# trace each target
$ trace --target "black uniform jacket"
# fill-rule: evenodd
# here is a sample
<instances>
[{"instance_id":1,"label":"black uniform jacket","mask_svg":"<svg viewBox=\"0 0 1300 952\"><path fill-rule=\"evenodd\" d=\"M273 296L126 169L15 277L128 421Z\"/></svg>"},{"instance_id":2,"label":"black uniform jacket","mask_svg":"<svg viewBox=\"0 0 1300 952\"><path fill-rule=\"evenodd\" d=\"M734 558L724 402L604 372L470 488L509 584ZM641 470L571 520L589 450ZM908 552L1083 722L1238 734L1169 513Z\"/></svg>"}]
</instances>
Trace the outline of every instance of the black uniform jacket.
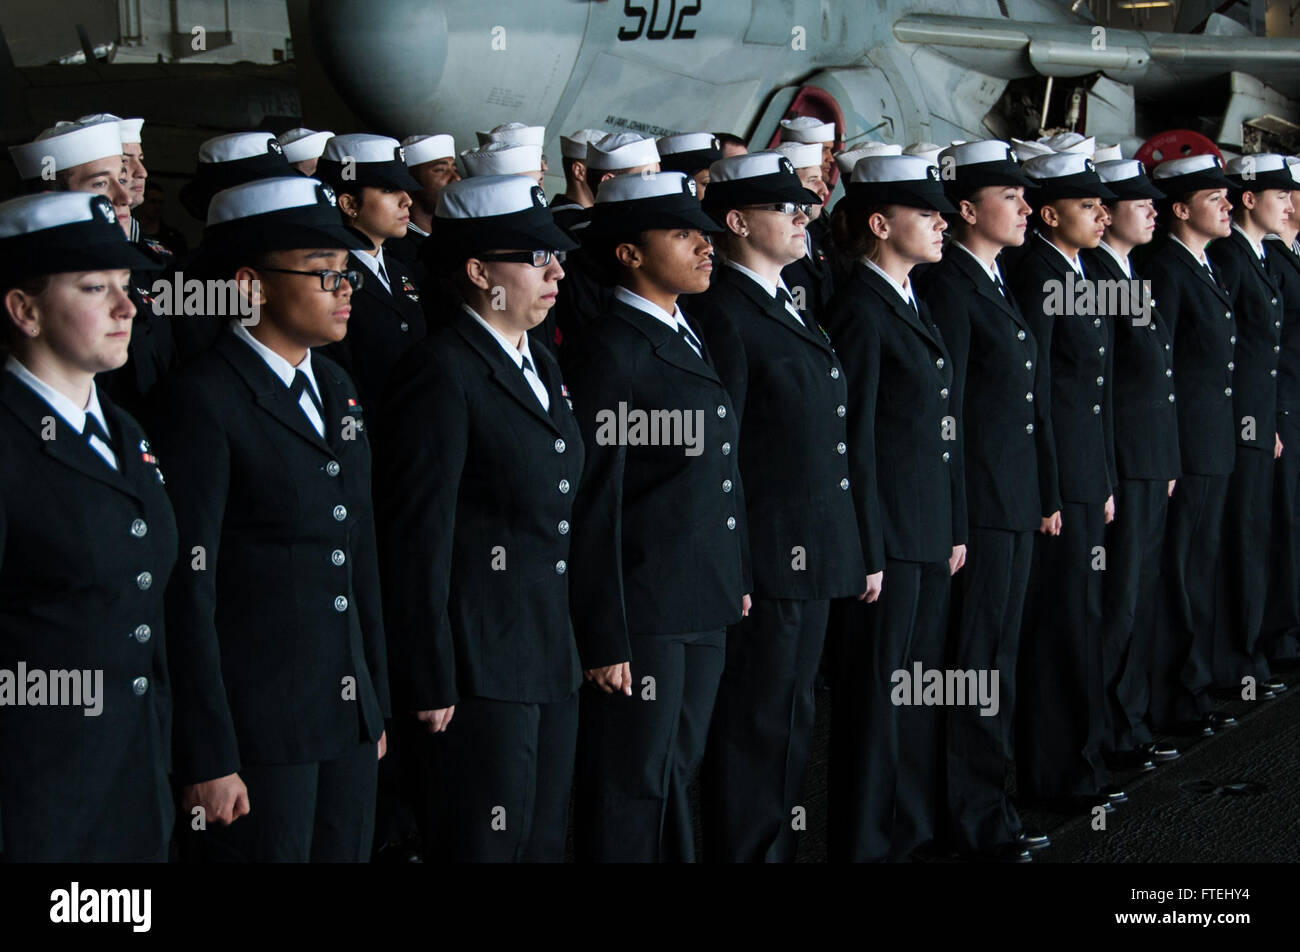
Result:
<instances>
[{"instance_id":1,"label":"black uniform jacket","mask_svg":"<svg viewBox=\"0 0 1300 952\"><path fill-rule=\"evenodd\" d=\"M1040 499L1053 497L1056 487L1039 484L1050 469L1040 469L1038 459L1051 456L1053 443L1045 374L1038 361L1037 340L1010 293L1000 292L978 262L967 252L949 244L941 261L928 271L917 287L953 360L953 406L958 408L968 522L973 526L1014 531L1036 530L1044 513ZM1026 400L1027 393L1036 394L1033 401Z\"/></svg>"},{"instance_id":2,"label":"black uniform jacket","mask_svg":"<svg viewBox=\"0 0 1300 952\"><path fill-rule=\"evenodd\" d=\"M325 439L317 434L293 395L252 348L227 329L208 351L173 375L157 396L154 431L168 465L168 486L176 512L182 560L167 592L171 669L176 688L175 780L185 785L238 771L240 763L285 764L317 762L350 753L361 740L378 740L388 705L387 670L371 496L371 458L363 411L351 380L337 365L315 352L310 359L324 409Z\"/></svg>"},{"instance_id":3,"label":"black uniform jacket","mask_svg":"<svg viewBox=\"0 0 1300 952\"><path fill-rule=\"evenodd\" d=\"M1272 238L1265 241L1269 267L1280 289L1284 307L1283 328L1278 374L1278 409L1300 410L1300 257L1288 246L1280 240Z\"/></svg>"},{"instance_id":4,"label":"black uniform jacket","mask_svg":"<svg viewBox=\"0 0 1300 952\"><path fill-rule=\"evenodd\" d=\"M613 298L607 312L587 328L576 348L564 347L565 373L585 445L586 461L574 512L572 575L573 618L584 669L605 666L630 660L629 634L683 634L721 629L740 619L742 597L751 591L743 491L739 471L739 421L735 405L715 370L666 324ZM643 413L649 422L636 426Z\"/></svg>"},{"instance_id":5,"label":"black uniform jacket","mask_svg":"<svg viewBox=\"0 0 1300 952\"><path fill-rule=\"evenodd\" d=\"M342 367L356 383L360 402L374 411L378 410L393 369L412 344L425 336L426 324L421 302L421 290L412 276L412 268L398 255L384 253L384 265L392 292L386 289L376 274L358 257L359 253L349 253L347 266L362 274L362 287L353 292L347 334L342 341L323 348L323 353Z\"/></svg>"},{"instance_id":6,"label":"black uniform jacket","mask_svg":"<svg viewBox=\"0 0 1300 952\"><path fill-rule=\"evenodd\" d=\"M1052 420L1053 453L1039 464L1048 466L1049 484L1058 487L1059 496L1044 500L1044 516L1056 511L1060 502L1102 503L1111 495L1118 480L1114 459L1113 420L1113 353L1107 321L1092 307L1080 302L1081 280L1054 246L1036 235L1026 238L1026 248L1009 280L1009 287L1037 339L1039 372L1051 385L1034 396L1036 401L1046 391ZM1084 265L1085 279L1093 278ZM1060 313L1049 313L1059 305Z\"/></svg>"},{"instance_id":7,"label":"black uniform jacket","mask_svg":"<svg viewBox=\"0 0 1300 952\"><path fill-rule=\"evenodd\" d=\"M171 698L164 644L164 590L176 559L177 535L172 510L148 441L136 421L100 394L101 405L119 464L117 473L50 406L10 373L0 368L0 668L15 680L0 695L0 858L16 861L133 861L158 859L170 837L173 810L168 782ZM30 701L34 671L103 672L97 698L51 707L54 683L47 683L46 706L16 706L18 692ZM18 681L20 664L29 672L25 683ZM96 692L93 673L86 689Z\"/></svg>"},{"instance_id":8,"label":"black uniform jacket","mask_svg":"<svg viewBox=\"0 0 1300 952\"><path fill-rule=\"evenodd\" d=\"M1237 338L1233 353L1233 397L1236 438L1239 445L1273 452L1277 427L1278 368L1284 315L1284 297L1276 276L1255 253L1247 238L1234 228L1231 235L1212 242L1206 252L1231 298ZM1254 428L1248 427L1247 418L1254 420Z\"/></svg>"},{"instance_id":9,"label":"black uniform jacket","mask_svg":"<svg viewBox=\"0 0 1300 952\"><path fill-rule=\"evenodd\" d=\"M811 249L809 253L784 268L782 272L782 279L795 297L796 304L800 303L797 288L802 288L803 313L813 327L824 319L825 311L835 290L832 269L828 254L814 226L817 222L810 222L808 227Z\"/></svg>"},{"instance_id":10,"label":"black uniform jacket","mask_svg":"<svg viewBox=\"0 0 1300 952\"><path fill-rule=\"evenodd\" d=\"M1113 418L1116 467L1119 478L1130 480L1174 480L1181 474L1172 342L1167 323L1152 300L1146 314L1141 313L1141 276L1134 270L1134 279L1129 279L1111 254L1101 247L1080 252L1084 267L1090 278L1099 283L1098 302L1106 301L1103 317L1109 324L1114 356Z\"/></svg>"},{"instance_id":11,"label":"black uniform jacket","mask_svg":"<svg viewBox=\"0 0 1300 952\"><path fill-rule=\"evenodd\" d=\"M1214 278L1179 242L1167 237L1147 255L1142 275L1152 281L1152 292L1171 331L1173 342L1175 391L1183 474L1228 475L1234 467L1236 432L1233 403L1234 353L1237 334L1233 303L1217 272Z\"/></svg>"},{"instance_id":12,"label":"black uniform jacket","mask_svg":"<svg viewBox=\"0 0 1300 952\"><path fill-rule=\"evenodd\" d=\"M953 368L948 351L922 300L917 314L880 276L859 261L829 307L828 328L847 375L850 477L867 573L883 571L885 559L922 562L948 561L953 546L967 541L967 522L961 465L959 407L952 394Z\"/></svg>"},{"instance_id":13,"label":"black uniform jacket","mask_svg":"<svg viewBox=\"0 0 1300 952\"><path fill-rule=\"evenodd\" d=\"M173 321L183 323L187 318L160 313L153 291L157 280L173 281L175 260L170 250L153 239L146 238L136 243L137 248L158 262L160 271L132 271L129 296L136 309L132 324L127 363L120 368L98 375L97 382L100 392L108 394L113 401L133 415L142 416L145 412L146 401L154 386L171 372L180 361ZM176 303L177 294L171 294L171 300Z\"/></svg>"},{"instance_id":14,"label":"black uniform jacket","mask_svg":"<svg viewBox=\"0 0 1300 952\"><path fill-rule=\"evenodd\" d=\"M741 421L740 469L744 482L755 593L759 598L822 599L855 595L863 590L865 573L849 479L846 382L841 364L809 310L804 312L807 325L801 323L751 278L721 263L715 270L709 291L687 299Z\"/></svg>"},{"instance_id":15,"label":"black uniform jacket","mask_svg":"<svg viewBox=\"0 0 1300 952\"><path fill-rule=\"evenodd\" d=\"M399 238L385 240L383 247L386 261L390 256L401 259L411 277L422 290L427 280L427 271L421 259L421 248L428 236L415 231L409 224L407 231Z\"/></svg>"},{"instance_id":16,"label":"black uniform jacket","mask_svg":"<svg viewBox=\"0 0 1300 952\"><path fill-rule=\"evenodd\" d=\"M551 398L545 411L524 376L493 337L462 308L409 353L399 365L376 439L377 511L393 689L399 711L448 708L462 694L529 703L548 703L570 697L581 681L569 604L569 548L576 521L573 511L585 455L577 421L566 400L557 364L545 350L531 349L534 365Z\"/></svg>"}]
</instances>

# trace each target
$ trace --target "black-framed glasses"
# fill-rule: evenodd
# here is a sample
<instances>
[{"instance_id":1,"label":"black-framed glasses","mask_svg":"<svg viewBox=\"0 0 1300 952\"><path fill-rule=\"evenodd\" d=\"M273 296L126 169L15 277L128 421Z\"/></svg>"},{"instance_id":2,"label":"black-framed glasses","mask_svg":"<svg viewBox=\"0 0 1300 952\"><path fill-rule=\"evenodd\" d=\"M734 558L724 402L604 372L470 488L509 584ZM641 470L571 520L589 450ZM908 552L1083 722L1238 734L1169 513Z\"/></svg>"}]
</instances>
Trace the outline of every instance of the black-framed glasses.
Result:
<instances>
[{"instance_id":1,"label":"black-framed glasses","mask_svg":"<svg viewBox=\"0 0 1300 952\"><path fill-rule=\"evenodd\" d=\"M543 268L549 265L552 259L562 265L566 257L567 252L545 249L539 249L530 251L483 253L473 256L480 260L522 263L529 263L535 268Z\"/></svg>"},{"instance_id":2,"label":"black-framed glasses","mask_svg":"<svg viewBox=\"0 0 1300 952\"><path fill-rule=\"evenodd\" d=\"M783 202L779 203L772 203L749 206L752 209L758 210L773 211L792 217L798 214L808 215L812 206L808 204L789 202Z\"/></svg>"},{"instance_id":3,"label":"black-framed glasses","mask_svg":"<svg viewBox=\"0 0 1300 952\"><path fill-rule=\"evenodd\" d=\"M321 289L327 292L337 291L342 281L346 279L353 290L359 289L363 282L363 276L359 271L350 269L345 271L329 270L299 270L265 267L256 270L268 272L314 276L319 278Z\"/></svg>"}]
</instances>

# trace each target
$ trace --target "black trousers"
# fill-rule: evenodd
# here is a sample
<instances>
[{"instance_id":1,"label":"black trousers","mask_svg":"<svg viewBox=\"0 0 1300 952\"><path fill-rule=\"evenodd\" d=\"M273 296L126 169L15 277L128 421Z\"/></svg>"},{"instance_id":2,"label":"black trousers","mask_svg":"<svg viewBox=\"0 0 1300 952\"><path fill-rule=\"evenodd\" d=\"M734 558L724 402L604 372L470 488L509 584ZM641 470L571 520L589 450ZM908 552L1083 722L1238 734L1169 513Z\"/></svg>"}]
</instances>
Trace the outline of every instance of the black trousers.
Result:
<instances>
[{"instance_id":1,"label":"black trousers","mask_svg":"<svg viewBox=\"0 0 1300 952\"><path fill-rule=\"evenodd\" d=\"M800 805L804 775L809 755L815 712L814 682L825 639L830 602L826 600L755 599L749 615L726 632L726 665L721 679L701 775L701 799L705 858L715 862L793 862L797 844L793 810Z\"/></svg>"},{"instance_id":2,"label":"black trousers","mask_svg":"<svg viewBox=\"0 0 1300 952\"><path fill-rule=\"evenodd\" d=\"M1157 729L1171 728L1203 716L1211 709L1206 691L1211 682L1211 651L1220 583L1219 561L1221 557L1224 512L1229 476L1182 475L1169 504L1165 551L1166 598L1157 627L1151 686L1150 723Z\"/></svg>"},{"instance_id":3,"label":"black trousers","mask_svg":"<svg viewBox=\"0 0 1300 952\"><path fill-rule=\"evenodd\" d=\"M1267 679L1271 673L1260 643L1267 594L1268 560L1271 532L1274 467L1272 448L1265 450L1240 446L1236 447L1236 462L1229 481L1225 506L1222 566L1224 599L1218 610L1212 646L1211 667L1213 682L1217 688L1241 692L1243 678Z\"/></svg>"},{"instance_id":4,"label":"black trousers","mask_svg":"<svg viewBox=\"0 0 1300 952\"><path fill-rule=\"evenodd\" d=\"M472 696L462 697L446 730L437 734L424 730L415 741L413 753L419 777L419 818L426 862L563 862L578 724L578 695L547 704L497 700Z\"/></svg>"},{"instance_id":5,"label":"black trousers","mask_svg":"<svg viewBox=\"0 0 1300 952\"><path fill-rule=\"evenodd\" d=\"M725 663L726 630L678 635L631 635L633 695L608 694L588 683L581 690L576 785L575 848L578 861L607 862L693 862L696 856L688 788L703 757L718 687Z\"/></svg>"},{"instance_id":6,"label":"black trousers","mask_svg":"<svg viewBox=\"0 0 1300 952\"><path fill-rule=\"evenodd\" d=\"M1269 564L1269 588L1261 642L1266 657L1272 661L1300 657L1300 407L1292 409L1278 405L1278 433L1283 444L1283 456L1274 464L1274 499Z\"/></svg>"},{"instance_id":7,"label":"black trousers","mask_svg":"<svg viewBox=\"0 0 1300 952\"><path fill-rule=\"evenodd\" d=\"M905 859L911 851L934 838L942 801L943 706L897 705L893 702L894 673L901 671L911 680L913 663L920 662L924 669L942 669L951 581L947 562L921 563L886 559L881 597L873 604L847 599L834 602L833 645L828 661L833 680L829 786L830 831L828 849L831 861L870 862Z\"/></svg>"},{"instance_id":8,"label":"black trousers","mask_svg":"<svg viewBox=\"0 0 1300 952\"><path fill-rule=\"evenodd\" d=\"M972 706L954 706L948 710L946 756L948 811L955 848L972 853L1012 841L1022 830L1021 821L1006 792L1006 771L1013 762L1017 667L1023 615L1031 569L1034 540L1034 532L971 527L966 565L956 576L949 668L997 672L1000 702L996 715L986 716Z\"/></svg>"},{"instance_id":9,"label":"black trousers","mask_svg":"<svg viewBox=\"0 0 1300 952\"><path fill-rule=\"evenodd\" d=\"M209 820L205 831L188 831L191 855L206 862L369 862L374 830L378 756L377 745L367 740L343 757L314 763L282 765L244 764L238 773L248 789L250 812L227 827Z\"/></svg>"},{"instance_id":10,"label":"black trousers","mask_svg":"<svg viewBox=\"0 0 1300 952\"><path fill-rule=\"evenodd\" d=\"M1063 503L1060 536L1036 535L1031 585L1033 599L1023 634L1018 674L1019 706L1016 749L1018 792L1036 800L1096 795L1110 780L1101 757L1105 696L1102 668L1101 595L1103 571L1098 566L1104 538L1104 513L1102 503Z\"/></svg>"},{"instance_id":11,"label":"black trousers","mask_svg":"<svg viewBox=\"0 0 1300 952\"><path fill-rule=\"evenodd\" d=\"M1151 695L1150 685L1155 643L1156 606L1163 596L1162 581L1163 550L1169 501L1168 480L1121 480L1115 494L1117 517L1106 529L1107 569L1103 578L1103 672L1106 694L1103 752L1110 753L1129 751L1154 739L1146 721Z\"/></svg>"}]
</instances>

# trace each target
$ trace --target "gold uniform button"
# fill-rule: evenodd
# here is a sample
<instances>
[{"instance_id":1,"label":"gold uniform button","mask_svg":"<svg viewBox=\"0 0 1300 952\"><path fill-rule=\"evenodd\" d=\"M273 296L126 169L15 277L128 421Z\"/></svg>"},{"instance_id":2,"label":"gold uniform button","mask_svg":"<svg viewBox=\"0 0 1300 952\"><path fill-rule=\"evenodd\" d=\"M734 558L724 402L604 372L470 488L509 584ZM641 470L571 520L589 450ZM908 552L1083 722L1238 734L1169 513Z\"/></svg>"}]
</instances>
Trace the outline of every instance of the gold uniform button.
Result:
<instances>
[{"instance_id":1,"label":"gold uniform button","mask_svg":"<svg viewBox=\"0 0 1300 952\"><path fill-rule=\"evenodd\" d=\"M140 624L132 634L136 641L143 644L151 639L151 627L146 624Z\"/></svg>"},{"instance_id":2,"label":"gold uniform button","mask_svg":"<svg viewBox=\"0 0 1300 952\"><path fill-rule=\"evenodd\" d=\"M347 610L349 603L348 599L344 595L339 595L334 600L334 607L337 612L342 613Z\"/></svg>"},{"instance_id":3,"label":"gold uniform button","mask_svg":"<svg viewBox=\"0 0 1300 952\"><path fill-rule=\"evenodd\" d=\"M136 538L142 538L146 535L148 530L147 523L142 519L134 519L130 526L130 534Z\"/></svg>"},{"instance_id":4,"label":"gold uniform button","mask_svg":"<svg viewBox=\"0 0 1300 952\"><path fill-rule=\"evenodd\" d=\"M140 590L147 590L151 587L153 579L151 573L147 571L143 571L136 576L136 584Z\"/></svg>"}]
</instances>

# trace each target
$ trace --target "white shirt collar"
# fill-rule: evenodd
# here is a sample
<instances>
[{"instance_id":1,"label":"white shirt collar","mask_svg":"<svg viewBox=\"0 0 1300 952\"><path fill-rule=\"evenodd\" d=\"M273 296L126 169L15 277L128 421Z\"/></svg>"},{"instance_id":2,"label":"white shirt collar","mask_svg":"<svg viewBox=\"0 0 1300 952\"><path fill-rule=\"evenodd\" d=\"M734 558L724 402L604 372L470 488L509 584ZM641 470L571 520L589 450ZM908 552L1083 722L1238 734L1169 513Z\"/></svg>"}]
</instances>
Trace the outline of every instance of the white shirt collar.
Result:
<instances>
[{"instance_id":1,"label":"white shirt collar","mask_svg":"<svg viewBox=\"0 0 1300 952\"><path fill-rule=\"evenodd\" d=\"M353 251L353 256L363 262L372 273L383 285L391 294L391 286L380 275L380 266L384 264L382 245L378 251L374 256L363 250Z\"/></svg>"},{"instance_id":2,"label":"white shirt collar","mask_svg":"<svg viewBox=\"0 0 1300 952\"><path fill-rule=\"evenodd\" d=\"M109 432L97 394L97 389L93 380L87 404L84 408L78 407L76 403L35 375L15 357L10 355L5 364L5 369L16 377L52 408L72 427L79 433L84 431L87 414L93 416L103 428L105 432Z\"/></svg>"},{"instance_id":3,"label":"white shirt collar","mask_svg":"<svg viewBox=\"0 0 1300 952\"><path fill-rule=\"evenodd\" d=\"M1052 242L1041 232L1036 232L1039 238L1043 241L1059 255L1080 277L1084 277L1082 266L1077 256L1073 259L1068 257Z\"/></svg>"},{"instance_id":4,"label":"white shirt collar","mask_svg":"<svg viewBox=\"0 0 1300 952\"><path fill-rule=\"evenodd\" d=\"M961 242L953 239L950 244L956 247L967 253L985 272L993 282L1006 284L1002 281L996 258L991 268L977 255Z\"/></svg>"},{"instance_id":5,"label":"white shirt collar","mask_svg":"<svg viewBox=\"0 0 1300 952\"><path fill-rule=\"evenodd\" d=\"M1257 258L1264 259L1264 249L1261 243L1257 242L1248 235L1235 221L1232 225L1232 229L1241 235L1248 243L1254 252Z\"/></svg>"},{"instance_id":6,"label":"white shirt collar","mask_svg":"<svg viewBox=\"0 0 1300 952\"><path fill-rule=\"evenodd\" d=\"M675 305L674 313L670 315L656 304L620 285L614 288L614 296L624 303L655 318L668 326L676 333L679 326L687 326L683 315L679 306Z\"/></svg>"},{"instance_id":7,"label":"white shirt collar","mask_svg":"<svg viewBox=\"0 0 1300 952\"><path fill-rule=\"evenodd\" d=\"M1176 235L1171 232L1170 237L1180 246L1197 262L1202 265L1209 265L1203 248L1199 251L1194 250L1188 246Z\"/></svg>"},{"instance_id":8,"label":"white shirt collar","mask_svg":"<svg viewBox=\"0 0 1300 952\"><path fill-rule=\"evenodd\" d=\"M461 303L464 310L486 329L511 359L514 364L522 370L524 357L527 356L531 364L535 369L536 363L531 357L527 333L522 335L522 348L516 348L514 344L484 319L471 307L467 304Z\"/></svg>"},{"instance_id":9,"label":"white shirt collar","mask_svg":"<svg viewBox=\"0 0 1300 952\"><path fill-rule=\"evenodd\" d=\"M899 284L873 261L863 259L866 266L883 278L887 283L898 294L905 304L915 307L916 303L909 280L906 287Z\"/></svg>"},{"instance_id":10,"label":"white shirt collar","mask_svg":"<svg viewBox=\"0 0 1300 952\"><path fill-rule=\"evenodd\" d=\"M1127 255L1122 255L1106 242L1102 240L1099 247L1109 254L1116 262L1127 277L1132 278L1133 276L1129 259Z\"/></svg>"},{"instance_id":11,"label":"white shirt collar","mask_svg":"<svg viewBox=\"0 0 1300 952\"><path fill-rule=\"evenodd\" d=\"M230 325L232 332L255 352L287 387L291 387L297 370L303 371L318 399L320 399L320 391L312 370L310 348L300 363L295 366L256 339L239 320L234 320Z\"/></svg>"}]
</instances>

